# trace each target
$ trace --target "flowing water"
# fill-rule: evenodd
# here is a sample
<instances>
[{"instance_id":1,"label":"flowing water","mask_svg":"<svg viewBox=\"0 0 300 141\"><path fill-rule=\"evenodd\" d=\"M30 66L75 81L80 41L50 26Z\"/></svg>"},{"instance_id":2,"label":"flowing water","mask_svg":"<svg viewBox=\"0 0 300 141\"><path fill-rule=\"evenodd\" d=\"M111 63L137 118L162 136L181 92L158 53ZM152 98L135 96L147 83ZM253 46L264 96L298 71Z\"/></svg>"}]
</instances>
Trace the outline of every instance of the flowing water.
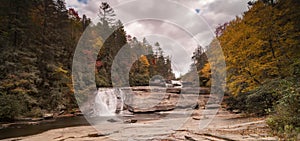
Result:
<instances>
[{"instance_id":1,"label":"flowing water","mask_svg":"<svg viewBox=\"0 0 300 141\"><path fill-rule=\"evenodd\" d=\"M47 120L42 122L37 125L16 124L7 128L0 129L0 139L10 138L38 134L48 130L60 128L70 127L77 126L87 126L91 124L97 123L109 125L113 125L114 123L119 125L130 126L123 122L129 119L135 119L140 122L147 121L152 121L159 120L170 114L162 112L142 114L134 114L134 115L124 111L124 103L130 102L131 98L126 95L128 93L126 90L116 89L99 89L91 103L90 108L93 112L92 111L91 117L77 117L59 118L54 120ZM171 114L173 118L180 118L184 112L179 112L182 114ZM86 118L90 121L87 122Z\"/></svg>"},{"instance_id":2,"label":"flowing water","mask_svg":"<svg viewBox=\"0 0 300 141\"><path fill-rule=\"evenodd\" d=\"M99 89L96 95L95 99L94 103L95 102L94 106L92 107L94 112L94 116L113 116L117 114L122 113L124 105L124 101L125 97L124 92L120 89Z\"/></svg>"},{"instance_id":3,"label":"flowing water","mask_svg":"<svg viewBox=\"0 0 300 141\"><path fill-rule=\"evenodd\" d=\"M87 121L83 116L78 116L80 117L71 117L61 118L53 120L47 120L42 122L37 125L30 125L22 123L18 124L15 124L6 128L0 129L0 141L1 139L10 138L24 136L32 135L41 133L48 130L61 128L79 126L86 126L90 125Z\"/></svg>"},{"instance_id":4,"label":"flowing water","mask_svg":"<svg viewBox=\"0 0 300 141\"><path fill-rule=\"evenodd\" d=\"M10 138L38 134L48 130L68 127L81 126L87 126L91 124L86 120L86 118L82 116L78 116L80 117L71 117L61 118L50 120L46 120L41 122L36 125L31 125L24 123L16 123L6 128L0 128L0 139ZM117 114L121 115L123 110L124 105L123 105L125 97L124 93L122 90L118 89L99 89L94 100L94 104L91 108L93 109L93 114L94 118L98 118L99 120L103 120L107 118L111 118L115 116Z\"/></svg>"}]
</instances>

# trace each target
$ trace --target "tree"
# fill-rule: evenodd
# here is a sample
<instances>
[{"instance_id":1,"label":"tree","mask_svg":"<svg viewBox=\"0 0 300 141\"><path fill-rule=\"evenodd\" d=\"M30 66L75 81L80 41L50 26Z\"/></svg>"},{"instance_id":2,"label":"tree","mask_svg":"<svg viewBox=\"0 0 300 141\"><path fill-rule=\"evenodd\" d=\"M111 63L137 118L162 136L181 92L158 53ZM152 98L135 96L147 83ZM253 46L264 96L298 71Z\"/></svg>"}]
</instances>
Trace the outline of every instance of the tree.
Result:
<instances>
[{"instance_id":1,"label":"tree","mask_svg":"<svg viewBox=\"0 0 300 141\"><path fill-rule=\"evenodd\" d=\"M208 58L206 54L207 52L204 51L203 47L199 46L197 46L197 47L193 53L192 59L193 63L191 64L189 72L182 77L185 81L189 81L197 83L197 85L199 84L201 86L206 86L206 84L210 78L211 77L207 77L203 76L202 70L204 69L205 65L209 64L208 63ZM194 75L197 75L198 78L196 79L193 77L197 77ZM197 82L200 81L200 83Z\"/></svg>"},{"instance_id":2,"label":"tree","mask_svg":"<svg viewBox=\"0 0 300 141\"><path fill-rule=\"evenodd\" d=\"M226 59L227 85L228 92L233 100L229 103L230 106L250 113L254 113L258 115L264 115L274 112L281 117L277 118L273 117L273 121L269 123L273 129L278 128L274 131L283 131L279 134L291 134L290 131L299 132L298 120L294 120L298 113L294 111L292 113L280 111L289 105L293 109L297 109L300 105L294 104L297 100L288 101L286 97L298 97L298 92L291 90L298 86L299 76L298 70L299 66L299 40L295 38L299 38L300 21L298 17L300 13L299 10L300 5L298 1L292 0L286 1L258 1L253 3L249 11L245 12L243 16L231 21L222 34L218 37ZM291 125L291 121L295 126L284 127L281 121L285 121L287 125ZM288 88L286 84L288 82Z\"/></svg>"},{"instance_id":3,"label":"tree","mask_svg":"<svg viewBox=\"0 0 300 141\"><path fill-rule=\"evenodd\" d=\"M208 59L204 51L203 47L199 46L198 46L193 53L192 59L194 63L195 64L198 71L200 71L208 61Z\"/></svg>"},{"instance_id":4,"label":"tree","mask_svg":"<svg viewBox=\"0 0 300 141\"><path fill-rule=\"evenodd\" d=\"M139 86L148 85L150 77L149 74L149 67L150 65L148 61L146 56L142 55L133 65L130 72L130 78L131 86Z\"/></svg>"},{"instance_id":5,"label":"tree","mask_svg":"<svg viewBox=\"0 0 300 141\"><path fill-rule=\"evenodd\" d=\"M80 18L73 18L66 8L63 0L30 0L21 2L13 0L5 0L0 2L1 8L0 33L1 63L0 68L1 72L0 77L0 103L4 103L5 99L12 97L12 103L18 103L20 108L13 112L14 107L10 107L15 116L8 117L13 118L19 116L41 116L42 110L55 111L59 110L59 106L63 105L69 109L76 108L72 87L71 74L72 57L78 40L82 32L82 27ZM4 111L9 111L7 106ZM3 115L0 115L1 120Z\"/></svg>"},{"instance_id":6,"label":"tree","mask_svg":"<svg viewBox=\"0 0 300 141\"><path fill-rule=\"evenodd\" d=\"M101 37L104 43L101 47L99 54L98 52L97 61L102 63L101 67L97 67L97 74L102 76L98 76L97 82L102 82L101 84L97 84L98 87L105 86L112 86L111 73L112 65L116 55L117 55L120 49L127 44L126 31L125 33L124 27L121 21L116 22L115 24L116 19L114 19L115 15L114 11L107 2L103 2L100 6L99 10L99 14L100 20L97 24L93 30L94 30L100 33L96 35Z\"/></svg>"},{"instance_id":7,"label":"tree","mask_svg":"<svg viewBox=\"0 0 300 141\"><path fill-rule=\"evenodd\" d=\"M295 47L289 46L297 42L297 41L287 34L286 29L290 29L289 33L293 33L291 28L295 25L288 24L286 19L281 19L284 17L286 18L294 14L284 15L276 14L283 10L282 6L287 4L277 3L275 7L270 5L266 5L261 2L256 2L251 8L242 18L244 19L238 18L230 22L225 31L219 38L222 47L226 56L226 60L228 76L229 88L234 95L253 90L258 86L259 86L267 79L273 79L279 77L283 78L289 76L288 70L293 61L290 59L298 56L292 52L298 52ZM286 38L291 40L287 42Z\"/></svg>"},{"instance_id":8,"label":"tree","mask_svg":"<svg viewBox=\"0 0 300 141\"><path fill-rule=\"evenodd\" d=\"M101 24L105 26L111 25L109 26L111 26L115 24L114 22L116 21L114 17L116 16L113 9L107 2L102 2L99 8L99 12L98 14L100 15L98 15L100 18Z\"/></svg>"}]
</instances>

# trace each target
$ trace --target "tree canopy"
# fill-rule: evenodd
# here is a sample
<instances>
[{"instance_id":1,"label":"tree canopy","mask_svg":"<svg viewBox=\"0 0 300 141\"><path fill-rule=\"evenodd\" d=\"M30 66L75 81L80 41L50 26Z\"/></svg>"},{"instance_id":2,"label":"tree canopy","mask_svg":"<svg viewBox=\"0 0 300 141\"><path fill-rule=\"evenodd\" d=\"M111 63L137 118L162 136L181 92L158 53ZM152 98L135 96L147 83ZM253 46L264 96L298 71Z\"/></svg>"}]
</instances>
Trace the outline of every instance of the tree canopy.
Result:
<instances>
[{"instance_id":1,"label":"tree canopy","mask_svg":"<svg viewBox=\"0 0 300 141\"><path fill-rule=\"evenodd\" d=\"M97 56L96 61L87 69L96 70L95 76L97 87L112 87L111 72L112 64L116 55L121 48L125 47L129 48L129 58L137 60L132 64L125 64L131 68L130 75L132 76L129 81L132 86L147 84L153 75L160 74L165 77L173 78L170 59L161 55L155 56L151 46L145 39L141 42L136 40L129 39L124 29L122 22L116 19L114 11L107 2L103 2L99 7L99 20L94 25L86 15L81 16L74 8L67 9L63 0L29 0L25 1L9 0L2 0L0 3L0 58L0 81L0 120L10 120L21 116L38 117L47 112L57 112L65 110L71 111L78 106L75 99L71 73L74 52L78 43L82 46L88 46L87 49L80 50L80 54L87 57L82 59L89 63L92 59L91 56ZM83 78L87 80L77 86L89 85L91 78ZM134 51L138 49L145 52L145 55L139 55ZM85 42L79 42L80 37ZM94 51L100 48L100 52Z\"/></svg>"}]
</instances>

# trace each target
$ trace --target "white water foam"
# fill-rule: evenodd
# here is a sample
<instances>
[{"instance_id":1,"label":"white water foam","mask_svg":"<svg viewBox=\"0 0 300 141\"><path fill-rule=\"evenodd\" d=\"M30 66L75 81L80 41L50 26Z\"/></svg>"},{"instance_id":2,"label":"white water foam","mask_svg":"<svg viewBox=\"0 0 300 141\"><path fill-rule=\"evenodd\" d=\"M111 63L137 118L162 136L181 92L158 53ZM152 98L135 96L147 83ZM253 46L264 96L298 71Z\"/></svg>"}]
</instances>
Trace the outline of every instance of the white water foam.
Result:
<instances>
[{"instance_id":1,"label":"white water foam","mask_svg":"<svg viewBox=\"0 0 300 141\"><path fill-rule=\"evenodd\" d=\"M99 89L96 95L95 99L95 103L94 108L93 106L95 116L114 116L117 114L122 113L124 106L124 92L120 89Z\"/></svg>"}]
</instances>

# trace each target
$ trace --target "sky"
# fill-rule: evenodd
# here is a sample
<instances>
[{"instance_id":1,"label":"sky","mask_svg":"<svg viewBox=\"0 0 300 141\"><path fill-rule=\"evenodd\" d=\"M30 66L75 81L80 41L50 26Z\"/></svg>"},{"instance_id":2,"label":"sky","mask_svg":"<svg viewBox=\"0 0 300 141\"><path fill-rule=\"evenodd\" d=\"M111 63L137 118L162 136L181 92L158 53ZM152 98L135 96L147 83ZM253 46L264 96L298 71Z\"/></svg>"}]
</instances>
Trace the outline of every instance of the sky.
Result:
<instances>
[{"instance_id":1,"label":"sky","mask_svg":"<svg viewBox=\"0 0 300 141\"><path fill-rule=\"evenodd\" d=\"M172 63L172 68L175 73L176 77L178 77L188 72L190 68L190 64L192 63L191 57L193 52L198 45L203 47L207 46L214 37L214 29L219 25L234 19L237 16L239 16L248 9L247 4L248 0L106 0L114 9L118 19L120 19L124 25L127 34L136 37L141 40L145 37L152 44L159 42L161 47L165 53L166 56L170 56ZM95 22L99 19L97 15L99 6L103 1L99 0L65 0L66 4L68 8L73 8L78 11L80 15L85 14Z\"/></svg>"}]
</instances>

